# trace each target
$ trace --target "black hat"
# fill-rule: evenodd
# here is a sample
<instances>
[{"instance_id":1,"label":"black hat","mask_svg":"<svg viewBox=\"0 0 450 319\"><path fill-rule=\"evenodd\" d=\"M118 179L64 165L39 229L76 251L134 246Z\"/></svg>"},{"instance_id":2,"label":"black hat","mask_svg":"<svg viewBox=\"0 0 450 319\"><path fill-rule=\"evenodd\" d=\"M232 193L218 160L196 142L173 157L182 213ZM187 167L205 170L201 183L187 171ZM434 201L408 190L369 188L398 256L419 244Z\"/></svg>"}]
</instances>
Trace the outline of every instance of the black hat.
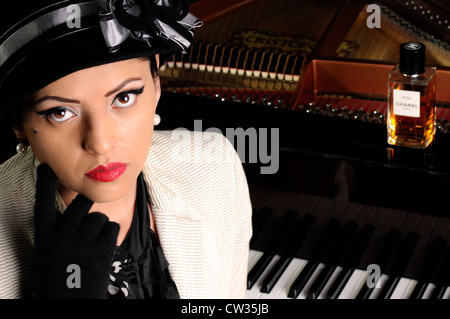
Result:
<instances>
[{"instance_id":1,"label":"black hat","mask_svg":"<svg viewBox=\"0 0 450 319\"><path fill-rule=\"evenodd\" d=\"M0 8L0 95L2 99L0 105L0 116L9 107L56 80L78 70L117 61L159 54L162 62L176 51L186 51L193 41L193 29L201 25L201 21L189 12L188 0L173 0L173 5L167 0L39 0L26 1L16 0L3 2Z\"/></svg>"}]
</instances>

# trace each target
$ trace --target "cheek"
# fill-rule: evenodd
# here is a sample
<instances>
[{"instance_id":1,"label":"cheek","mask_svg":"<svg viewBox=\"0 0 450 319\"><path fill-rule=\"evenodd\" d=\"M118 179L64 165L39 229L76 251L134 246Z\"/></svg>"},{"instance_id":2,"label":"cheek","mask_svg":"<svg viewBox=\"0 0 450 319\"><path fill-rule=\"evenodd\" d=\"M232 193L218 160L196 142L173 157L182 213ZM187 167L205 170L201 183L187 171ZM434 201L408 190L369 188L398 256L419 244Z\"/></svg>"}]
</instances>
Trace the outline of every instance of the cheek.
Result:
<instances>
[{"instance_id":1,"label":"cheek","mask_svg":"<svg viewBox=\"0 0 450 319\"><path fill-rule=\"evenodd\" d=\"M136 158L142 165L146 158L151 145L153 133L153 119L155 115L155 107L146 99L142 104L144 107L132 118L126 120L124 127L120 134L122 136L121 140L128 145L123 145L130 153L134 154Z\"/></svg>"}]
</instances>

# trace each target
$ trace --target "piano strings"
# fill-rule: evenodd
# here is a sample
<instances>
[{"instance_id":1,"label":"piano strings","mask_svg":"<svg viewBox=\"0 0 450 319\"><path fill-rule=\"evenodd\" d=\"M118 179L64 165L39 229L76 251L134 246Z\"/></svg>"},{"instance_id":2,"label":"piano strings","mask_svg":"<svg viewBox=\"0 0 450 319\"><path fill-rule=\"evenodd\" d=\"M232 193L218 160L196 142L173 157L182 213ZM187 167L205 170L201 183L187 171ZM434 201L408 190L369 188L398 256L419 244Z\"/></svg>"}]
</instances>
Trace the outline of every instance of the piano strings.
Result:
<instances>
[{"instance_id":1,"label":"piano strings","mask_svg":"<svg viewBox=\"0 0 450 319\"><path fill-rule=\"evenodd\" d=\"M307 49L300 52L285 52L274 49L250 48L236 43L237 34L248 32L248 26L242 21L244 16L249 14L258 15L262 21L272 20L281 18L276 12L272 17L267 12L281 7L268 0L256 3L247 10L226 18L208 27L200 37L204 39L212 39L214 34L216 40L222 40L226 43L198 40L186 54L178 54L173 56L161 71L161 80L168 91L225 101L253 104L278 108L283 108L328 116L336 116L348 119L386 124L387 104L385 99L361 98L354 96L341 96L332 92L322 92L307 103L292 106L296 94L301 70L305 57L310 53ZM450 65L449 44L426 33L402 18L384 5L380 4L382 29L368 29L366 22L367 14L365 6L360 12L355 21L343 39L335 55L370 60L379 60L396 63L398 56L398 44L416 37L427 44L428 63L432 65ZM317 14L325 21L329 21L337 9L329 3L320 10L308 1L293 6L302 22L313 23L309 16ZM437 130L446 133L450 131L450 114L447 105L438 105L437 116ZM309 41L319 38L323 31L323 27L313 35L308 34ZM291 19L285 23L292 26L296 21ZM439 19L439 15L433 14L432 18ZM259 28L262 22L254 22ZM266 31L269 37L274 32ZM285 27L276 31L287 31ZM354 43L353 49L347 45ZM255 35L263 33L254 31ZM442 19L443 24L448 20Z\"/></svg>"}]
</instances>

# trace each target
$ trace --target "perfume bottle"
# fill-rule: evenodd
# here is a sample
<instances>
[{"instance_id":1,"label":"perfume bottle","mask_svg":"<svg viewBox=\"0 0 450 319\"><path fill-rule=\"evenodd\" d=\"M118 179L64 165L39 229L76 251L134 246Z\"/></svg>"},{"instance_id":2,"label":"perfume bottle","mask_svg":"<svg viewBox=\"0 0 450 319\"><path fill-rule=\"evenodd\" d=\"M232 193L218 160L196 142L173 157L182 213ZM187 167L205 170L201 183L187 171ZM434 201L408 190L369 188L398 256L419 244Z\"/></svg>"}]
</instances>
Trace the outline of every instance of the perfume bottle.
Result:
<instances>
[{"instance_id":1,"label":"perfume bottle","mask_svg":"<svg viewBox=\"0 0 450 319\"><path fill-rule=\"evenodd\" d=\"M417 42L407 42L400 45L400 57L398 65L390 72L388 83L388 113L387 120L388 144L416 148L425 148L432 144L435 138L436 124L436 108L435 104L436 86L436 67L425 66L425 52L426 48L424 44Z\"/></svg>"}]
</instances>

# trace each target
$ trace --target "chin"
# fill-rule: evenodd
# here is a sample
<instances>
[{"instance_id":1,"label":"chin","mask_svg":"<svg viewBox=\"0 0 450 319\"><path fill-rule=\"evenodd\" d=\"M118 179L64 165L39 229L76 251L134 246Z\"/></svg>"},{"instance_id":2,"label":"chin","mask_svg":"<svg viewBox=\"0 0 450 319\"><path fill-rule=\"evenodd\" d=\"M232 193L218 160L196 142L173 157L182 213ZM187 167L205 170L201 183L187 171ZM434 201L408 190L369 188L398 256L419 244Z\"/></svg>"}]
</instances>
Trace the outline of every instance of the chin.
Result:
<instances>
[{"instance_id":1,"label":"chin","mask_svg":"<svg viewBox=\"0 0 450 319\"><path fill-rule=\"evenodd\" d=\"M95 203L101 203L101 204L113 202L125 197L129 194L131 188L132 190L136 183L134 180L133 184L125 181L121 182L116 181L114 182L100 183L98 182L93 185L92 184L80 191L79 193L81 193Z\"/></svg>"}]
</instances>

